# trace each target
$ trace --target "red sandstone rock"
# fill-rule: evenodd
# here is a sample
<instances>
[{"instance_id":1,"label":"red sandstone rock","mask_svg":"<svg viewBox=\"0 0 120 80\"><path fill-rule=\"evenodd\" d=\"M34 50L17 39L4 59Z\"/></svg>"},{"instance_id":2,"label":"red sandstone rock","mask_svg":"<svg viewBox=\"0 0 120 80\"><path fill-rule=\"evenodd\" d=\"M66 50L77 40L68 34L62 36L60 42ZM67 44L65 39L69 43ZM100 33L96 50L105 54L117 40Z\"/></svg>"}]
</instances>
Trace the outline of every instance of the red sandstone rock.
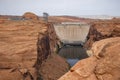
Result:
<instances>
[{"instance_id":1,"label":"red sandstone rock","mask_svg":"<svg viewBox=\"0 0 120 80\"><path fill-rule=\"evenodd\" d=\"M90 29L90 31L88 35L88 39L85 45L84 46L85 48L90 49L92 45L95 41L97 41L108 38L113 37L120 37L120 20L115 21L117 20L107 20L109 21L106 20L104 21L100 21L91 23L92 25Z\"/></svg>"},{"instance_id":2,"label":"red sandstone rock","mask_svg":"<svg viewBox=\"0 0 120 80\"><path fill-rule=\"evenodd\" d=\"M92 49L91 49L93 52L93 56L90 57L90 58L79 61L76 65L71 68L70 71L63 76L59 79L57 80L120 80L120 37L115 37L117 38L110 38L101 40L93 44Z\"/></svg>"},{"instance_id":3,"label":"red sandstone rock","mask_svg":"<svg viewBox=\"0 0 120 80\"><path fill-rule=\"evenodd\" d=\"M47 31L43 33L39 33L38 41L37 43L38 47L37 51L38 51L37 57L37 61L36 66L38 73L41 74L41 78L44 80L56 80L68 71L69 67L68 63L62 58L56 54L55 55L55 50L54 52L56 44L58 41L58 39L55 32L53 25L48 24L48 26L47 24L48 28Z\"/></svg>"},{"instance_id":4,"label":"red sandstone rock","mask_svg":"<svg viewBox=\"0 0 120 80\"><path fill-rule=\"evenodd\" d=\"M47 26L44 24L38 22L35 23L31 21L18 21L20 22L12 21L8 21L3 23L0 26L0 58L0 80L20 80L24 78L25 78L25 80L32 75L32 76L35 80L36 76L36 71L34 66L37 59L37 47L36 45L39 31L44 33L43 29L45 29ZM25 76L23 75L28 74ZM44 28L42 28L43 26ZM29 80L31 80L30 78Z\"/></svg>"},{"instance_id":5,"label":"red sandstone rock","mask_svg":"<svg viewBox=\"0 0 120 80\"><path fill-rule=\"evenodd\" d=\"M37 15L33 13L29 12L27 12L22 16L25 20L26 19L38 20L39 19Z\"/></svg>"},{"instance_id":6,"label":"red sandstone rock","mask_svg":"<svg viewBox=\"0 0 120 80\"><path fill-rule=\"evenodd\" d=\"M40 21L33 21L29 20L25 21L10 21L10 20L5 22L0 25L0 65L0 80L35 80L40 77L44 79L56 79L63 75L68 69L68 65L63 58L60 57L54 54L53 51L55 47L56 41L57 41L56 38L52 24L50 28L49 29L50 24L43 23ZM59 64L63 64L64 65L55 66ZM41 69L46 71L41 72L40 73ZM47 73L50 73L52 74L48 76ZM52 69L53 73L51 73L51 71ZM44 35L39 35L42 34ZM38 41L38 45L37 43ZM49 59L48 57L49 55ZM55 37L52 37L53 36ZM50 55L51 54L53 55Z\"/></svg>"}]
</instances>

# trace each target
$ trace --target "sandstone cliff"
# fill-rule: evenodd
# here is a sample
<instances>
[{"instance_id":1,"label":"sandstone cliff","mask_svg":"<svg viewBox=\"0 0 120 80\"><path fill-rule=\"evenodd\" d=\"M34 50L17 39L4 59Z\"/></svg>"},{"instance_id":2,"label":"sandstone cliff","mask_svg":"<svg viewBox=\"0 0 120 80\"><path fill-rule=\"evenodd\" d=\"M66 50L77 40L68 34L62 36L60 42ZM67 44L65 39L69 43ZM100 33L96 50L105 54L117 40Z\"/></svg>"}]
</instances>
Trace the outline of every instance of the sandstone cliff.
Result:
<instances>
[{"instance_id":1,"label":"sandstone cliff","mask_svg":"<svg viewBox=\"0 0 120 80\"><path fill-rule=\"evenodd\" d=\"M33 67L36 61L37 57L37 47L36 45L37 41L38 33L42 31L44 32L42 27L47 28L47 26L46 25L39 22L33 23L35 22L29 21L8 21L0 25L0 56L0 80L22 80L24 78L29 78L29 80L32 80L33 76L35 79L36 73L36 71L34 67Z\"/></svg>"},{"instance_id":2,"label":"sandstone cliff","mask_svg":"<svg viewBox=\"0 0 120 80\"><path fill-rule=\"evenodd\" d=\"M88 39L84 46L85 48L90 49L92 45L95 41L97 41L108 38L113 37L120 37L120 20L115 20L117 19L113 20L107 20L103 21L105 20L99 21L91 22L91 27L88 35Z\"/></svg>"},{"instance_id":3,"label":"sandstone cliff","mask_svg":"<svg viewBox=\"0 0 120 80\"><path fill-rule=\"evenodd\" d=\"M65 60L60 57L56 55L54 55L53 50L57 40L53 38L56 36L55 35L53 30L51 33L52 28L50 29L49 30L49 26L53 26L40 21L24 20L16 21L12 21L8 20L10 21L5 21L5 22L0 24L0 63L0 80L36 80L38 79L49 80L49 78L54 79L58 78L64 74L68 69L67 67L68 65L65 61ZM65 66L60 65L57 67L55 66L59 64L57 63L62 64L62 62ZM49 75L48 72L55 76L52 76L52 78L47 75ZM52 71L55 72L52 74L51 71L51 69L53 69ZM42 70L46 70L40 72L41 68ZM56 73L58 74L56 75L53 74ZM53 35L54 37L52 37ZM49 62L49 66L48 64ZM59 72L60 70L60 74ZM54 69L53 68L54 66ZM48 69L50 70L47 70Z\"/></svg>"},{"instance_id":4,"label":"sandstone cliff","mask_svg":"<svg viewBox=\"0 0 120 80\"><path fill-rule=\"evenodd\" d=\"M104 39L94 43L91 50L93 54L94 55L86 59L80 61L74 66L70 69L71 70L59 79L57 80L120 80L120 57L119 59L120 55L120 37L114 37L116 38L112 38Z\"/></svg>"}]
</instances>

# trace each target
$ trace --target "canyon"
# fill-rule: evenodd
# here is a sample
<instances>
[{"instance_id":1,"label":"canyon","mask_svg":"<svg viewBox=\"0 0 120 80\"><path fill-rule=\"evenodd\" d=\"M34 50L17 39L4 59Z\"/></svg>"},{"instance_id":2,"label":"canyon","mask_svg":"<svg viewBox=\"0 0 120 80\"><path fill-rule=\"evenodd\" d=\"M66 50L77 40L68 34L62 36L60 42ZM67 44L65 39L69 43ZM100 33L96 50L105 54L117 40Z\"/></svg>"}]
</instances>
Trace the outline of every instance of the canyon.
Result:
<instances>
[{"instance_id":1,"label":"canyon","mask_svg":"<svg viewBox=\"0 0 120 80\"><path fill-rule=\"evenodd\" d=\"M31 13L27 13L20 17L20 20L13 20L7 17L0 17L0 56L0 80L119 80L120 78L120 61L119 57L120 57L119 51L120 45L120 19L103 20L95 19L87 19L67 16L67 17L62 16L60 17L51 17L47 18L49 19L47 23L40 18L36 15ZM56 45L60 43L60 40L56 33L53 23L59 23L63 22L85 22L91 25L90 28L89 32L87 36L87 39L83 47L87 52L90 56L90 57L80 60L72 67L70 68L69 64L67 63L66 59L56 54Z\"/></svg>"}]
</instances>

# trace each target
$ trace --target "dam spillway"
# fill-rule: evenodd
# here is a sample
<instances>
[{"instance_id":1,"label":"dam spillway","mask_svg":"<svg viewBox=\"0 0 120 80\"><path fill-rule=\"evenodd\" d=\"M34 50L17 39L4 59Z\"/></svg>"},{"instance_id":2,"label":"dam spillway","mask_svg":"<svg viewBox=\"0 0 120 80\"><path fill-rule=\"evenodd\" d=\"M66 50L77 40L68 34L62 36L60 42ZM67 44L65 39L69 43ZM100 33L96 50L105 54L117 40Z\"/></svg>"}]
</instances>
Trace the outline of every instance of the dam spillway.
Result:
<instances>
[{"instance_id":1,"label":"dam spillway","mask_svg":"<svg viewBox=\"0 0 120 80\"><path fill-rule=\"evenodd\" d=\"M62 23L54 24L54 28L56 33L58 37L61 41L62 42L65 44L81 44L85 43L86 39L87 36L90 28L90 25L86 23L74 22L64 22Z\"/></svg>"}]
</instances>

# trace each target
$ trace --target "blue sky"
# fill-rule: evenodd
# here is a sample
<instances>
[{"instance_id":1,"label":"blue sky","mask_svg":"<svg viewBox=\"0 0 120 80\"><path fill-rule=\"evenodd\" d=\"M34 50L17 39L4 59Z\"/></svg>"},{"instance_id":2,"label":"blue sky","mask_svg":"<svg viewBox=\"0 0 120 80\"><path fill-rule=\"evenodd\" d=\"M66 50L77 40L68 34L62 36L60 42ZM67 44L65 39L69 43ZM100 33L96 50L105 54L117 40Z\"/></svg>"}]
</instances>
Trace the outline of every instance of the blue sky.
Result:
<instances>
[{"instance_id":1,"label":"blue sky","mask_svg":"<svg viewBox=\"0 0 120 80\"><path fill-rule=\"evenodd\" d=\"M22 15L26 12L33 12L38 15L42 15L43 12L47 12L51 15L72 15L76 16L83 15L107 15L116 16L120 16L120 0L0 0L0 14L3 15Z\"/></svg>"}]
</instances>

